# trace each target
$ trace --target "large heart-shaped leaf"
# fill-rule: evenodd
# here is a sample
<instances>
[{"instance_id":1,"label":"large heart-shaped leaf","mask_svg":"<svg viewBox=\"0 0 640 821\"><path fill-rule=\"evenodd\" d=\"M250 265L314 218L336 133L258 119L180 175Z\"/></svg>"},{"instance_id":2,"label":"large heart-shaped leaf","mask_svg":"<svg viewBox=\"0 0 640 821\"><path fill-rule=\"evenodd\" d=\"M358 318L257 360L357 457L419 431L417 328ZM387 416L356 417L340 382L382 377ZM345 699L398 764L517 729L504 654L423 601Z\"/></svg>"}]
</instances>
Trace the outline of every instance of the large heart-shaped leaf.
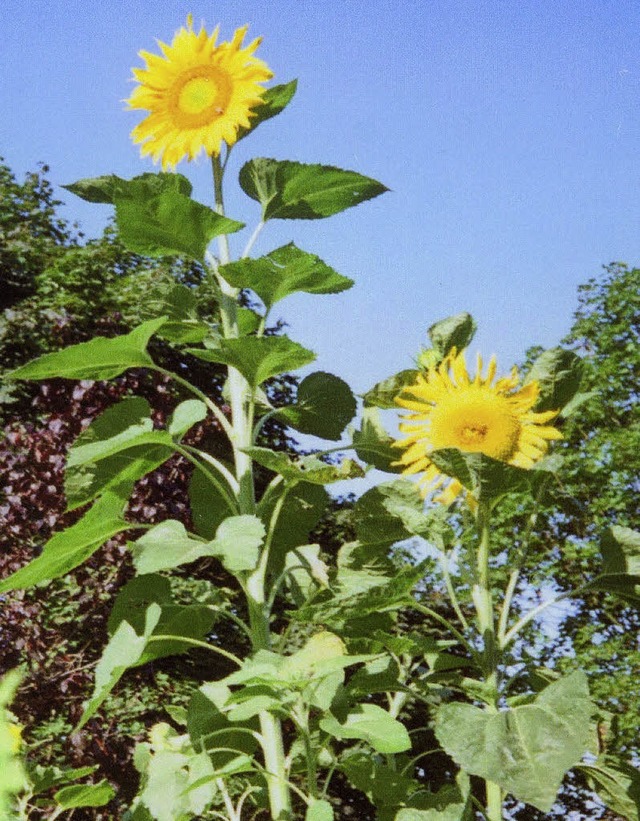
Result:
<instances>
[{"instance_id":1,"label":"large heart-shaped leaf","mask_svg":"<svg viewBox=\"0 0 640 821\"><path fill-rule=\"evenodd\" d=\"M220 363L235 367L254 388L273 376L300 368L314 360L316 354L284 336L257 337L253 336L239 339L222 339L219 346L212 350L202 349L188 349L189 353L204 361Z\"/></svg>"},{"instance_id":2,"label":"large heart-shaped leaf","mask_svg":"<svg viewBox=\"0 0 640 821\"><path fill-rule=\"evenodd\" d=\"M257 158L246 163L240 171L240 184L247 195L261 204L263 220L277 219L316 219L330 216L381 194L388 190L383 184L354 172L328 166L262 158Z\"/></svg>"},{"instance_id":3,"label":"large heart-shaped leaf","mask_svg":"<svg viewBox=\"0 0 640 821\"><path fill-rule=\"evenodd\" d=\"M352 287L353 281L339 274L316 256L301 250L291 243L257 259L242 259L221 267L220 272L231 285L240 288L249 288L257 294L268 309L287 296L296 292L320 294L338 293Z\"/></svg>"},{"instance_id":4,"label":"large heart-shaped leaf","mask_svg":"<svg viewBox=\"0 0 640 821\"><path fill-rule=\"evenodd\" d=\"M355 414L356 410L356 401L347 383L332 374L321 372L315 372L304 378L299 384L295 403L279 410L277 415L298 431L336 441L340 439L342 433Z\"/></svg>"},{"instance_id":5,"label":"large heart-shaped leaf","mask_svg":"<svg viewBox=\"0 0 640 821\"><path fill-rule=\"evenodd\" d=\"M519 800L532 805L545 813L551 809L565 773L580 761L591 744L591 705L585 673L578 671L549 685L531 703L493 714L470 704L452 703L441 706L437 713L435 732L442 747L466 772L496 783Z\"/></svg>"}]
</instances>

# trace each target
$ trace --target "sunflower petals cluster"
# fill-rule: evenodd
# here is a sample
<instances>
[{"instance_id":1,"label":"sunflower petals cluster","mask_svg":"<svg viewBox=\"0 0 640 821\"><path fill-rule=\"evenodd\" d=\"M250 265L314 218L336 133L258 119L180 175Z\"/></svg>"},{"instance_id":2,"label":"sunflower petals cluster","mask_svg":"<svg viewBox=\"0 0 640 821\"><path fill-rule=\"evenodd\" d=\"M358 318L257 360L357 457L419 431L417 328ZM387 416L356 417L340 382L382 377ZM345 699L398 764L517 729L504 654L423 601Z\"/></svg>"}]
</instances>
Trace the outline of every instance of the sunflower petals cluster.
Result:
<instances>
[{"instance_id":1,"label":"sunflower petals cluster","mask_svg":"<svg viewBox=\"0 0 640 821\"><path fill-rule=\"evenodd\" d=\"M228 146L235 144L239 128L250 128L250 118L263 100L264 88L260 85L274 76L267 65L254 55L262 39L257 37L249 45L243 46L248 26L236 30L230 42L217 43L219 26L209 35L203 26L197 34L193 28L193 19L189 14L186 27L179 29L170 45L160 42L161 56L141 50L140 55L147 67L133 69L134 78L139 82L126 102L130 109L144 109L150 114L132 130L133 143L141 143L141 156L151 155L155 163L161 161L163 170L174 167L183 159L193 160L202 150L209 156L219 156L223 142Z\"/></svg>"},{"instance_id":2,"label":"sunflower petals cluster","mask_svg":"<svg viewBox=\"0 0 640 821\"><path fill-rule=\"evenodd\" d=\"M521 387L517 368L513 368L510 375L496 380L497 366L495 356L491 357L483 376L483 359L478 355L475 376L470 375L466 365L465 352L453 349L439 365L419 374L414 384L406 387L396 399L397 404L409 411L399 426L405 437L394 442L394 447L404 450L398 462L406 475L419 475L419 483L424 496L440 492L434 499L448 505L464 490L459 481L441 474L429 456L433 451L445 448L455 448L465 452L478 452L511 465L528 469L545 455L550 441L562 438L561 432L549 424L557 415L557 411L533 412L539 396L539 385L534 380Z\"/></svg>"}]
</instances>

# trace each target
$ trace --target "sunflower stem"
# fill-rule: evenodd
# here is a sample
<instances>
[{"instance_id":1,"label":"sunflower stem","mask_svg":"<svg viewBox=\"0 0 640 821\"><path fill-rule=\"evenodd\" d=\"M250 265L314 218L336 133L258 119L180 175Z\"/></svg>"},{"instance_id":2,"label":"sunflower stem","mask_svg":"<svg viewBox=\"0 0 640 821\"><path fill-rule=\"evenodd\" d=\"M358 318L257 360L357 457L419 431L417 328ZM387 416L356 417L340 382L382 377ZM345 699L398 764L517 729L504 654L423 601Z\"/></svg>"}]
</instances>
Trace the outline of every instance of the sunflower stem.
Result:
<instances>
[{"instance_id":1,"label":"sunflower stem","mask_svg":"<svg viewBox=\"0 0 640 821\"><path fill-rule=\"evenodd\" d=\"M255 407L252 390L246 379L236 368L229 366L227 388L231 413L231 439L238 490L239 513L255 515L256 509L252 458L244 451L252 444ZM270 810L273 821L288 821L292 818L291 793L288 783L281 721L266 710L259 714L261 747L263 752ZM268 649L271 642L269 626L270 614L266 600L265 581L268 550L266 546L259 565L245 587L249 616L249 628L253 650ZM239 335L237 316L239 289L232 287L218 269L215 273L221 292L220 309L224 339L237 339ZM219 156L213 156L212 163L216 212L224 216L223 181L224 169ZM224 266L230 261L228 238L223 235L218 238L220 266Z\"/></svg>"}]
</instances>

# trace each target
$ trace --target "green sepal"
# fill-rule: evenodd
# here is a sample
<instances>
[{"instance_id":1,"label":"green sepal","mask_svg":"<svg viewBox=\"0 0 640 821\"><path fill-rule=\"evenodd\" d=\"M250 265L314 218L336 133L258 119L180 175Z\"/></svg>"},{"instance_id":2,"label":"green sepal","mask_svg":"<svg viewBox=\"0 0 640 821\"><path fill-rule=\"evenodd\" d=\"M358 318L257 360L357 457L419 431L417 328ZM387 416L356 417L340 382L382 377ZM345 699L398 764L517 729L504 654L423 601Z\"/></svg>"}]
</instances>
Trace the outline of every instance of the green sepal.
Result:
<instances>
[{"instance_id":1,"label":"green sepal","mask_svg":"<svg viewBox=\"0 0 640 821\"><path fill-rule=\"evenodd\" d=\"M326 372L314 372L303 379L298 386L295 404L284 407L278 411L277 416L298 431L335 441L339 440L346 426L356 413L356 400L347 383L338 377Z\"/></svg>"},{"instance_id":2,"label":"green sepal","mask_svg":"<svg viewBox=\"0 0 640 821\"><path fill-rule=\"evenodd\" d=\"M339 274L315 255L301 250L291 243L275 250L265 256L255 259L242 259L220 267L220 273L232 286L240 288L248 288L255 292L269 311L280 300L291 294L298 292L317 294L335 294L350 288L353 284L352 280Z\"/></svg>"},{"instance_id":3,"label":"green sepal","mask_svg":"<svg viewBox=\"0 0 640 821\"><path fill-rule=\"evenodd\" d=\"M272 219L316 219L328 217L384 193L388 189L377 181L354 172L328 166L262 158L256 158L245 164L240 171L239 180L241 187L247 195L261 204L263 222Z\"/></svg>"},{"instance_id":4,"label":"green sepal","mask_svg":"<svg viewBox=\"0 0 640 821\"><path fill-rule=\"evenodd\" d=\"M13 379L39 380L53 378L104 380L115 378L130 368L143 367L153 367L154 363L146 349L150 339L166 321L165 316L142 323L127 334L111 338L97 337L87 342L80 343L52 353L48 353L10 372L7 377Z\"/></svg>"},{"instance_id":5,"label":"green sepal","mask_svg":"<svg viewBox=\"0 0 640 821\"><path fill-rule=\"evenodd\" d=\"M542 480L548 478L548 472L543 470L529 470L513 466L480 453L464 452L454 448L435 450L428 456L440 471L458 480L480 503L494 502L506 494L528 492L537 487Z\"/></svg>"},{"instance_id":6,"label":"green sepal","mask_svg":"<svg viewBox=\"0 0 640 821\"><path fill-rule=\"evenodd\" d=\"M0 593L30 587L42 581L54 579L62 576L81 564L97 551L105 542L118 533L136 527L123 519L123 515L132 486L118 486L118 492L108 491L72 526L56 534L45 544L41 554L27 565L0 582Z\"/></svg>"},{"instance_id":7,"label":"green sepal","mask_svg":"<svg viewBox=\"0 0 640 821\"><path fill-rule=\"evenodd\" d=\"M262 102L251 111L249 127L240 127L237 132L236 137L236 143L250 134L262 123L278 115L286 108L293 98L297 89L297 78L285 84L280 84L266 89L262 95Z\"/></svg>"},{"instance_id":8,"label":"green sepal","mask_svg":"<svg viewBox=\"0 0 640 821\"><path fill-rule=\"evenodd\" d=\"M273 336L257 337L253 336L236 339L222 339L218 347L212 350L198 349L188 349L187 352L204 361L220 363L235 367L247 380L252 387L256 388L266 380L279 374L295 370L308 364L316 358L314 353L285 336Z\"/></svg>"},{"instance_id":9,"label":"green sepal","mask_svg":"<svg viewBox=\"0 0 640 821\"><path fill-rule=\"evenodd\" d=\"M496 783L518 800L531 804L543 812L548 812L554 803L565 773L579 762L591 744L591 715L593 707L589 694L586 676L582 671L577 671L547 686L530 704L492 714L471 704L451 703L440 706L436 717L435 734L442 747L465 772Z\"/></svg>"}]
</instances>

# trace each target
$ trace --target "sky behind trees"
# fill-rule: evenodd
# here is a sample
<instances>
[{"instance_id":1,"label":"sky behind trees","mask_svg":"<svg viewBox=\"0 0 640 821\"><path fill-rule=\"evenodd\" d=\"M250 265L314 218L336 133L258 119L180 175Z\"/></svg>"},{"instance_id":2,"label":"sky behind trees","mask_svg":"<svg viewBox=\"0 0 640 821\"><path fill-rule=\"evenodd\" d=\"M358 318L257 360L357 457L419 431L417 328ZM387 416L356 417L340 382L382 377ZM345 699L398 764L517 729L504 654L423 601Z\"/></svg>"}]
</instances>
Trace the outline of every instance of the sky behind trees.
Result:
<instances>
[{"instance_id":1,"label":"sky behind trees","mask_svg":"<svg viewBox=\"0 0 640 821\"><path fill-rule=\"evenodd\" d=\"M138 50L157 51L156 38L169 42L190 11L210 29L221 23L221 39L229 39L236 27L249 22L251 36L264 35L259 54L274 70L276 83L299 77L298 94L285 114L265 124L234 151L227 180L227 211L253 228L259 209L236 188L237 171L248 158L260 156L337 165L377 178L392 190L378 199L329 220L270 224L254 249L258 255L292 240L356 281L354 290L334 297L293 297L281 305L292 337L319 353L314 368L332 370L361 393L377 380L410 365L429 325L448 314L471 311L481 327L472 348L497 353L503 372L533 343L554 346L570 327L578 284L599 273L601 265L617 259L636 266L640 260L640 5L634 0L538 1L406 0L402 2L243 0L208 3L76 0L4 0L0 13L4 36L0 56L0 151L19 178L42 160L51 166L50 178L57 185L109 172L128 177L154 169L150 160L142 160L127 135L142 116L125 110L132 66L141 66ZM87 236L99 235L112 210L107 206L92 206L61 190L67 218L78 219ZM191 178L198 199L210 202L210 165L203 159L176 169ZM245 234L234 245L240 251Z\"/></svg>"}]
</instances>

